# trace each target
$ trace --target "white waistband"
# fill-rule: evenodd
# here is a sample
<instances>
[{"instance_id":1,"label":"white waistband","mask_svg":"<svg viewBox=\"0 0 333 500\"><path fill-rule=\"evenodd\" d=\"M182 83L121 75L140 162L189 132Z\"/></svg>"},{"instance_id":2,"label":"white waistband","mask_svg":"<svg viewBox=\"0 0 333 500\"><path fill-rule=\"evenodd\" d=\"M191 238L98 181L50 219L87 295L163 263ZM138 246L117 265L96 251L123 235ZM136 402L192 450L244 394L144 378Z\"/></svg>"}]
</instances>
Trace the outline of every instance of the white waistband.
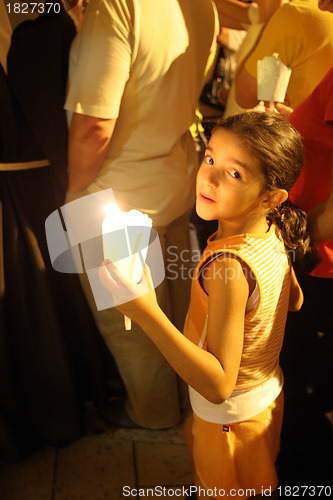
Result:
<instances>
[{"instance_id":1,"label":"white waistband","mask_svg":"<svg viewBox=\"0 0 333 500\"><path fill-rule=\"evenodd\" d=\"M233 394L227 400L220 404L215 404L208 401L199 393L189 386L189 392L191 405L194 412L202 419L209 422L219 424L229 424L248 420L263 411L277 398L281 391L283 386L283 374L279 365L274 374L266 381L259 386L249 391L241 393Z\"/></svg>"},{"instance_id":2,"label":"white waistband","mask_svg":"<svg viewBox=\"0 0 333 500\"><path fill-rule=\"evenodd\" d=\"M25 170L49 166L50 164L49 160L45 159L41 159L43 160L38 160L26 162L1 163L0 164L0 171L12 171Z\"/></svg>"}]
</instances>

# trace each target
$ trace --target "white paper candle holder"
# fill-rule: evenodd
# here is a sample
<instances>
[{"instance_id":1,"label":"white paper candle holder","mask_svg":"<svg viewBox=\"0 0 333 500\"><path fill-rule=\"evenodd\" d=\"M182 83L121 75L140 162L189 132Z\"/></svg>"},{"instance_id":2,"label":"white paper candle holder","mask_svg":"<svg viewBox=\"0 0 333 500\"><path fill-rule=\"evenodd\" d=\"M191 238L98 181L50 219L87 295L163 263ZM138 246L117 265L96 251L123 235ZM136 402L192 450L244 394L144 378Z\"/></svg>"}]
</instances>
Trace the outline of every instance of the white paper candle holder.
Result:
<instances>
[{"instance_id":1,"label":"white paper candle holder","mask_svg":"<svg viewBox=\"0 0 333 500\"><path fill-rule=\"evenodd\" d=\"M279 58L278 54L275 53L271 56L266 56L257 62L257 97L259 101L270 102L274 109L274 102L282 102L284 101L291 73L291 71Z\"/></svg>"}]
</instances>

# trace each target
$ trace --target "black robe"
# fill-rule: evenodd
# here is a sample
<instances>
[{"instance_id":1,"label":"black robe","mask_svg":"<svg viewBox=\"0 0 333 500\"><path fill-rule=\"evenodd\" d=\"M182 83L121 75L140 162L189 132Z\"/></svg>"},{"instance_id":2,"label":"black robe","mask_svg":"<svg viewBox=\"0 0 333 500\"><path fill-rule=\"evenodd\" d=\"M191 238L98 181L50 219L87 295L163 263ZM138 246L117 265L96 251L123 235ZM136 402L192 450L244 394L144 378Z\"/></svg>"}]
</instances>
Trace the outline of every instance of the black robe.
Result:
<instances>
[{"instance_id":1,"label":"black robe","mask_svg":"<svg viewBox=\"0 0 333 500\"><path fill-rule=\"evenodd\" d=\"M62 444L78 438L84 434L83 402L89 399L94 401L99 412L107 405L108 392L107 385L109 378L118 378L113 359L98 332L76 275L61 274L53 270L50 262L45 233L45 219L64 203L67 178L67 129L64 105L70 43L75 35L75 27L67 13L63 11L59 14L43 15L33 21L25 21L14 31L8 57L8 77L0 67L0 163L18 162L48 159L51 166L19 171L0 171L0 460L14 462L23 459L42 443Z\"/></svg>"}]
</instances>

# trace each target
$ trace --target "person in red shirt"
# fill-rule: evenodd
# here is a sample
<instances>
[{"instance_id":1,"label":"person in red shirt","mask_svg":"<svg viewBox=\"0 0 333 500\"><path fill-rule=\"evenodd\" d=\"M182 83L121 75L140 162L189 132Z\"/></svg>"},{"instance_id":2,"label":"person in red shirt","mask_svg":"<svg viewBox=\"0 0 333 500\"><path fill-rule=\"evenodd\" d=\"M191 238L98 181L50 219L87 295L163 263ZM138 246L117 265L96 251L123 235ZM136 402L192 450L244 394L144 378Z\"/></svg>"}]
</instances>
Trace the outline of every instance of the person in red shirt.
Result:
<instances>
[{"instance_id":1,"label":"person in red shirt","mask_svg":"<svg viewBox=\"0 0 333 500\"><path fill-rule=\"evenodd\" d=\"M281 438L280 469L280 480L282 484L305 485L329 484L333 467L333 444L332 427L333 393L332 389L333 375L333 192L332 184L333 165L333 68L331 68L309 97L293 110L277 103L276 110L288 117L289 122L303 135L305 150L305 163L301 174L289 194L289 200L308 212L309 222L308 227L312 237L318 246L322 261L308 277L299 279L304 295L304 305L299 312L289 315L281 358L281 364L285 378L285 412ZM333 11L333 0L323 0L319 2L319 9Z\"/></svg>"}]
</instances>

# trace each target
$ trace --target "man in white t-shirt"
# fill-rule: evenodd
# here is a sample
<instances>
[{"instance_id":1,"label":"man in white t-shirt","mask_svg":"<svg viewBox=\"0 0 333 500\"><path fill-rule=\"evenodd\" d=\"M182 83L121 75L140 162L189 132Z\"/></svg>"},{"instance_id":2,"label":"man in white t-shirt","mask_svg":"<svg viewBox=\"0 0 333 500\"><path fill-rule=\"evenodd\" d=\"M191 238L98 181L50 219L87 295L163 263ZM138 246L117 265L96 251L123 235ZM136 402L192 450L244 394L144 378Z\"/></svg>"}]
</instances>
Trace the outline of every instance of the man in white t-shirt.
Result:
<instances>
[{"instance_id":1,"label":"man in white t-shirt","mask_svg":"<svg viewBox=\"0 0 333 500\"><path fill-rule=\"evenodd\" d=\"M65 108L72 113L69 138L69 187L67 201L111 187L120 210L136 209L148 214L158 232L163 250L173 263L171 276L157 290L158 300L178 328L182 329L189 299L189 273L184 273L184 266L189 266L188 218L194 202L195 180L198 165L193 140L188 130L194 118L195 108L203 86L204 72L208 56L215 47L215 41L218 30L217 16L210 0L173 0L90 0L81 29L73 43L70 57L69 88ZM143 332L134 323L130 332L124 331L122 316L114 309L98 312L95 307L95 316L104 339L114 356L127 391L126 414L120 413L118 423L126 425L127 415L138 425L153 428L163 428L173 426L180 420L179 399L175 374ZM116 407L111 421L116 422Z\"/></svg>"}]
</instances>

